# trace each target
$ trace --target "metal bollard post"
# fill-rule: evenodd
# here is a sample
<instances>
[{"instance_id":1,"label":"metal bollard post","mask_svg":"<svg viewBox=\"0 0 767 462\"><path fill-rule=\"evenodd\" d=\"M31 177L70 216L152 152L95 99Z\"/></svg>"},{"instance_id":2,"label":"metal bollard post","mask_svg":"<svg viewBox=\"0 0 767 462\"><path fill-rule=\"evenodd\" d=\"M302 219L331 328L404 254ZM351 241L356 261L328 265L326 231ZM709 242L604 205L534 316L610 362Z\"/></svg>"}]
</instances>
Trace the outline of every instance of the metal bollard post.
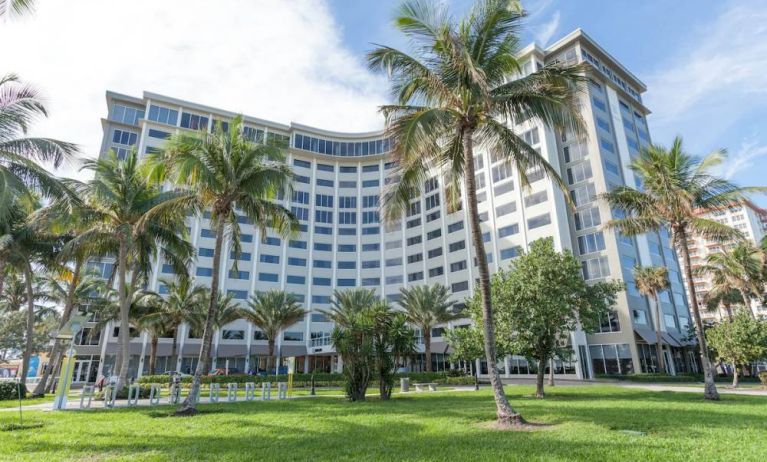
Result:
<instances>
[{"instance_id":1,"label":"metal bollard post","mask_svg":"<svg viewBox=\"0 0 767 462\"><path fill-rule=\"evenodd\" d=\"M220 384L218 383L211 383L210 385L210 389L209 402L213 403L215 402L219 402L220 388Z\"/></svg>"},{"instance_id":2,"label":"metal bollard post","mask_svg":"<svg viewBox=\"0 0 767 462\"><path fill-rule=\"evenodd\" d=\"M255 399L255 382L246 382L245 385L245 400L247 401L251 401Z\"/></svg>"},{"instance_id":3,"label":"metal bollard post","mask_svg":"<svg viewBox=\"0 0 767 462\"><path fill-rule=\"evenodd\" d=\"M179 383L173 383L171 386L170 390L169 399L169 404L170 404L174 405L179 404L180 400L181 392L181 388Z\"/></svg>"},{"instance_id":4,"label":"metal bollard post","mask_svg":"<svg viewBox=\"0 0 767 462\"><path fill-rule=\"evenodd\" d=\"M287 383L285 382L279 382L278 385L278 399L281 400L283 399L287 399Z\"/></svg>"},{"instance_id":5,"label":"metal bollard post","mask_svg":"<svg viewBox=\"0 0 767 462\"><path fill-rule=\"evenodd\" d=\"M237 383L228 383L227 386L227 401L232 402L236 402L237 399L238 385Z\"/></svg>"},{"instance_id":6,"label":"metal bollard post","mask_svg":"<svg viewBox=\"0 0 767 462\"><path fill-rule=\"evenodd\" d=\"M262 383L262 400L270 400L271 398L271 383L267 381Z\"/></svg>"},{"instance_id":7,"label":"metal bollard post","mask_svg":"<svg viewBox=\"0 0 767 462\"><path fill-rule=\"evenodd\" d=\"M128 399L127 404L132 407L137 405L140 397L140 385L136 384L129 385Z\"/></svg>"},{"instance_id":8,"label":"metal bollard post","mask_svg":"<svg viewBox=\"0 0 767 462\"><path fill-rule=\"evenodd\" d=\"M81 394L80 405L80 409L88 409L91 407L92 399L94 392L94 386L84 386ZM83 403L87 397L87 404Z\"/></svg>"},{"instance_id":9,"label":"metal bollard post","mask_svg":"<svg viewBox=\"0 0 767 462\"><path fill-rule=\"evenodd\" d=\"M149 405L158 405L160 401L161 395L161 385L156 383L151 384L150 392Z\"/></svg>"},{"instance_id":10,"label":"metal bollard post","mask_svg":"<svg viewBox=\"0 0 767 462\"><path fill-rule=\"evenodd\" d=\"M117 391L115 385L109 385L104 388L104 408L113 408L115 405Z\"/></svg>"}]
</instances>

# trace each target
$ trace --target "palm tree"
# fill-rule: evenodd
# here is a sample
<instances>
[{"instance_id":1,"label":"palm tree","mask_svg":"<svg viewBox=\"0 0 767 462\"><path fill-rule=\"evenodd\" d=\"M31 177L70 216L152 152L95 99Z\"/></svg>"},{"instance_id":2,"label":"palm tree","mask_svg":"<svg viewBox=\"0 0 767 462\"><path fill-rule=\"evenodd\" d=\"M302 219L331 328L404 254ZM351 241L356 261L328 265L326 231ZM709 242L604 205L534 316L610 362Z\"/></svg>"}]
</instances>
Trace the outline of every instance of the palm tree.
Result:
<instances>
[{"instance_id":1,"label":"palm tree","mask_svg":"<svg viewBox=\"0 0 767 462\"><path fill-rule=\"evenodd\" d=\"M661 320L661 315L660 302L658 297L659 293L670 288L670 283L668 277L668 270L664 267L642 267L638 266L633 269L633 273L637 290L643 295L652 299L655 306L655 311L654 315L655 321L656 345L656 357L659 371L665 371L668 373L664 364L662 353Z\"/></svg>"},{"instance_id":2,"label":"palm tree","mask_svg":"<svg viewBox=\"0 0 767 462\"><path fill-rule=\"evenodd\" d=\"M0 0L0 19L6 18L12 15L19 16L27 13L31 13L34 9L35 0Z\"/></svg>"},{"instance_id":3,"label":"palm tree","mask_svg":"<svg viewBox=\"0 0 767 462\"><path fill-rule=\"evenodd\" d=\"M382 45L368 54L371 68L384 70L390 76L395 104L382 106L387 132L393 139L392 156L398 166L391 173L399 180L390 184L383 201L384 218L389 221L399 219L413 198L419 197L422 185L435 172L441 174L446 181L445 200L450 210L457 211L463 183L472 240L477 255L479 286L483 301L483 322L485 354L488 364L496 364L495 339L491 320L493 315L489 290L489 273L477 208L474 155L475 145L501 156L518 170L522 185L528 185L527 173L533 168L541 171L565 191L565 185L555 169L519 135L512 130L509 123L531 119L541 121L545 126L578 134L584 131L577 104L584 67L547 66L526 76L521 76L521 64L515 54L519 40L518 33L524 14L518 0L479 0L464 20L456 22L439 6L418 0L410 0L402 4L395 18L395 25L412 43L412 54ZM522 420L506 399L497 368L489 367L499 422L519 424Z\"/></svg>"},{"instance_id":4,"label":"palm tree","mask_svg":"<svg viewBox=\"0 0 767 462\"><path fill-rule=\"evenodd\" d=\"M35 296L35 287L37 279L33 267L38 266L44 267L53 263L55 251L61 247L62 241L60 236L53 235L37 228L35 224L36 214L40 207L39 202L26 200L22 201L16 200L6 216L8 220L4 226L4 233L0 238L0 252L6 263L23 276L27 309L26 342L22 365L21 378L22 383L26 383L30 359L33 353L33 340L36 311L35 300L40 297Z\"/></svg>"},{"instance_id":5,"label":"palm tree","mask_svg":"<svg viewBox=\"0 0 767 462\"><path fill-rule=\"evenodd\" d=\"M169 179L176 184L189 187L191 197L188 203L194 206L198 211L209 210L215 235L210 299L203 332L203 337L198 364L195 370L190 396L195 397L199 390L200 377L204 372L205 359L209 356L209 347L213 329L212 322L217 303L222 250L225 235L230 237L228 244L237 258L241 253L238 209L259 229L261 236L265 236L269 227L285 237L299 231L298 222L291 212L274 201L278 194L288 189L292 178L292 171L286 163L282 147L275 144L258 144L251 141L245 136L241 117L236 117L226 131L218 124L212 133L180 134L171 138L166 144L164 152L148 156L153 167L149 177L159 182ZM188 398L179 406L178 413L195 413L193 400ZM236 270L237 261L235 257L232 270Z\"/></svg>"},{"instance_id":6,"label":"palm tree","mask_svg":"<svg viewBox=\"0 0 767 462\"><path fill-rule=\"evenodd\" d=\"M248 302L248 306L240 311L241 316L250 322L262 331L268 342L268 354L270 363L266 364L269 370L273 362L275 342L283 330L302 320L306 313L294 296L283 291L271 290L270 291L255 293Z\"/></svg>"},{"instance_id":7,"label":"palm tree","mask_svg":"<svg viewBox=\"0 0 767 462\"><path fill-rule=\"evenodd\" d=\"M235 300L233 295L229 293L225 294L219 292L212 318L211 325L214 332L218 332L227 324L241 318L241 307ZM202 303L197 305L197 309L194 314L194 324L202 330L204 328L209 300L211 296L211 292L206 290ZM205 358L204 370L206 374L211 371L212 358L218 353L212 350L213 337L211 336L209 340L208 350L213 354L209 355Z\"/></svg>"},{"instance_id":8,"label":"palm tree","mask_svg":"<svg viewBox=\"0 0 767 462\"><path fill-rule=\"evenodd\" d=\"M724 151L716 151L701 159L692 157L683 150L681 138L676 137L670 150L658 145L652 145L642 150L639 156L631 162L630 167L643 183L643 191L626 186L616 188L602 196L614 210L620 211L626 217L611 220L606 225L606 229L615 229L628 237L665 228L669 229L674 246L681 253L684 272L689 282L687 287L705 381L704 398L714 400L720 399L714 381L714 372L709 356L693 282L693 275L689 251L689 239L697 234L707 239L725 241L742 236L738 231L728 226L697 215L696 211L724 207L743 199L748 192L764 188L741 188L712 174L710 170L720 164L726 157Z\"/></svg>"},{"instance_id":9,"label":"palm tree","mask_svg":"<svg viewBox=\"0 0 767 462\"><path fill-rule=\"evenodd\" d=\"M401 297L398 303L405 311L408 321L422 330L424 340L426 371L432 372L431 353L431 330L438 324L445 323L459 318L460 314L453 312L449 289L439 283L431 286L418 286L400 289Z\"/></svg>"},{"instance_id":10,"label":"palm tree","mask_svg":"<svg viewBox=\"0 0 767 462\"><path fill-rule=\"evenodd\" d=\"M733 249L707 255L705 264L699 267L694 271L694 275L711 275L713 285L726 286L739 292L742 298L745 308L755 318L751 305L751 299L760 297L764 291L765 279L764 265L765 261L765 252L749 242L745 241L736 244Z\"/></svg>"},{"instance_id":11,"label":"palm tree","mask_svg":"<svg viewBox=\"0 0 767 462\"><path fill-rule=\"evenodd\" d=\"M121 325L128 325L130 316L130 301L133 295L128 289L134 290L140 286L139 282L146 281L151 263L157 254L179 274L185 274L193 249L185 237L186 229L183 225L185 216L188 194L175 191L161 191L159 187L147 181L136 153L132 151L121 161L113 151L103 158L86 162L84 168L94 172L94 179L83 185L77 187L79 196L87 203L88 226L66 245L76 248L87 243L104 247L117 244L117 287ZM127 329L120 329L120 366L118 374L118 389L125 386L128 372L129 338Z\"/></svg>"},{"instance_id":12,"label":"palm tree","mask_svg":"<svg viewBox=\"0 0 767 462\"><path fill-rule=\"evenodd\" d=\"M733 289L726 283L717 282L718 278L714 276L711 289L705 295L706 309L710 312L715 312L721 308L723 308L728 321L732 322L734 317L732 305L737 304L743 304L743 299L741 293L737 289Z\"/></svg>"},{"instance_id":13,"label":"palm tree","mask_svg":"<svg viewBox=\"0 0 767 462\"><path fill-rule=\"evenodd\" d=\"M168 279L160 279L160 283L167 288L167 295L158 300L159 310L148 314L145 322L161 322L172 334L171 365L175 369L177 362L177 351L179 327L184 323L194 324L200 320L198 314L205 305L206 290L203 286L195 284L193 279L186 277L180 277L174 280Z\"/></svg>"},{"instance_id":14,"label":"palm tree","mask_svg":"<svg viewBox=\"0 0 767 462\"><path fill-rule=\"evenodd\" d=\"M379 380L379 395L382 400L390 399L394 383L394 371L397 358L411 355L415 350L415 340L412 329L408 324L408 318L405 313L393 311L387 302L383 300L379 300L370 307L368 317L370 321L370 332L373 339L372 343L375 359L375 366Z\"/></svg>"},{"instance_id":15,"label":"palm tree","mask_svg":"<svg viewBox=\"0 0 767 462\"><path fill-rule=\"evenodd\" d=\"M0 182L3 186L0 190L0 218L5 218L12 207L14 199L23 196L39 195L45 198L56 198L67 192L66 187L36 162L45 162L57 169L63 162L73 160L78 152L77 145L53 139L25 136L31 125L38 117L47 117L47 110L39 92L34 87L22 83L15 74L0 76ZM17 0L11 3L11 8L24 3Z\"/></svg>"}]
</instances>

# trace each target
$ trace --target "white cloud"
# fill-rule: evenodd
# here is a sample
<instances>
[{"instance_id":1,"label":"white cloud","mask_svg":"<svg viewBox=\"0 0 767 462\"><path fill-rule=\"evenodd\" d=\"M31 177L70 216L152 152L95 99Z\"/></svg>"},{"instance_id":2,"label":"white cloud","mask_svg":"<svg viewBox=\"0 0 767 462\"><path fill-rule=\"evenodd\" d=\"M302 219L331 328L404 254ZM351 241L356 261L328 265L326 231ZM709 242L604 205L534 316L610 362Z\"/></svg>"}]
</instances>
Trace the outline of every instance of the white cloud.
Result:
<instances>
[{"instance_id":1,"label":"white cloud","mask_svg":"<svg viewBox=\"0 0 767 462\"><path fill-rule=\"evenodd\" d=\"M146 90L283 123L296 122L337 131L366 131L381 128L382 121L376 107L387 100L387 81L368 72L362 56L352 55L342 44L339 26L335 23L324 0L264 0L257 2L246 0L211 1L207 0L126 0L122 1L86 0L67 2L56 0L39 0L35 14L0 25L0 42L3 46L0 74L13 72L42 89L48 98L51 117L36 126L35 132L82 144L86 155L97 155L102 133L99 119L106 114L104 91L111 90L138 96Z\"/></svg>"},{"instance_id":2,"label":"white cloud","mask_svg":"<svg viewBox=\"0 0 767 462\"><path fill-rule=\"evenodd\" d=\"M534 0L522 2L527 13L527 27L531 32L536 43L542 47L546 47L553 36L558 32L561 21L561 14L559 10L556 10L548 16L549 7L553 4L553 0Z\"/></svg>"},{"instance_id":3,"label":"white cloud","mask_svg":"<svg viewBox=\"0 0 767 462\"><path fill-rule=\"evenodd\" d=\"M753 135L743 140L738 150L728 156L726 161L720 167L717 173L728 179L732 179L738 175L747 172L757 164L761 160L767 157L767 145L760 143L758 135Z\"/></svg>"},{"instance_id":4,"label":"white cloud","mask_svg":"<svg viewBox=\"0 0 767 462\"><path fill-rule=\"evenodd\" d=\"M558 10L554 12L549 20L539 26L539 29L535 36L536 42L542 47L546 47L553 36L558 32L560 25L560 12Z\"/></svg>"},{"instance_id":5,"label":"white cloud","mask_svg":"<svg viewBox=\"0 0 767 462\"><path fill-rule=\"evenodd\" d=\"M659 70L646 79L650 90L647 96L647 104L655 113L656 123L668 124L704 113L708 117L718 117L727 122L726 115L734 115L732 108L740 112L762 105L767 98L767 0L756 0L751 2L739 1L730 3L713 23L692 31L688 42L667 62L659 63ZM720 109L726 109L727 113L720 113Z\"/></svg>"}]
</instances>

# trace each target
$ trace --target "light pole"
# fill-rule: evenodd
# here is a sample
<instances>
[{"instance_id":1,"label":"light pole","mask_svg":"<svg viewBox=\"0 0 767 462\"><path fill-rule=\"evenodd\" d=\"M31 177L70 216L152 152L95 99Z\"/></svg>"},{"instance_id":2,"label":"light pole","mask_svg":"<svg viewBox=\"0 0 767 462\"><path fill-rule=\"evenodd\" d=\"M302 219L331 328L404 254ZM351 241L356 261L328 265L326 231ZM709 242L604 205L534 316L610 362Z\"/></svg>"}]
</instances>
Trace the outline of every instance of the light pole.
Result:
<instances>
[{"instance_id":1,"label":"light pole","mask_svg":"<svg viewBox=\"0 0 767 462\"><path fill-rule=\"evenodd\" d=\"M88 316L80 315L75 315L70 319L56 336L57 340L70 340L70 345L65 357L61 375L60 376L59 383L53 405L53 410L61 410L66 408L67 397L72 378L72 368L74 364L75 351L74 347L77 334L81 331L82 327Z\"/></svg>"}]
</instances>

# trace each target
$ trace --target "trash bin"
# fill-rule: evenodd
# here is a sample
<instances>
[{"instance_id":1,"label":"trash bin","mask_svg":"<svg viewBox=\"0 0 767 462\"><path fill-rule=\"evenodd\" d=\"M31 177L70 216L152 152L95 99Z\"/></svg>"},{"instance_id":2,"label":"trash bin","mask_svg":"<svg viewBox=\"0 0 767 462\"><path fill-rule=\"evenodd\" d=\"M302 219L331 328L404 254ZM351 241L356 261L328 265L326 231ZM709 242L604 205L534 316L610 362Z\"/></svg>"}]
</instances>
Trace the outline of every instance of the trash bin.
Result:
<instances>
[{"instance_id":1,"label":"trash bin","mask_svg":"<svg viewBox=\"0 0 767 462\"><path fill-rule=\"evenodd\" d=\"M405 377L404 377L400 379L400 386L401 390L400 390L402 393L409 392L409 378Z\"/></svg>"}]
</instances>

